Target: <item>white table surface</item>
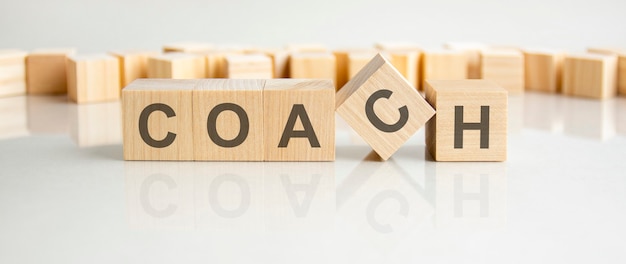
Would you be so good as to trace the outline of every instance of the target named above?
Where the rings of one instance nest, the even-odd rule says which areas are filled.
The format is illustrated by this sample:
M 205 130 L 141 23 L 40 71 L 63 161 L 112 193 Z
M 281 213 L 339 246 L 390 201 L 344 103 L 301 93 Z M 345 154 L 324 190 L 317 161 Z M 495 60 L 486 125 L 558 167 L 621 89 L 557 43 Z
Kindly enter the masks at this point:
M 522 97 L 510 97 L 508 161 L 499 163 L 439 163 L 430 161 L 425 151 L 423 128 L 387 162 L 371 161 L 369 148 L 341 119 L 337 119 L 337 158 L 335 162 L 316 163 L 168 162 L 127 162 L 122 160 L 119 102 L 78 106 L 67 102 L 65 97 L 13 97 L 0 99 L 0 263 L 509 263 L 626 263 L 626 98 L 598 101 L 543 94 L 528 93 Z

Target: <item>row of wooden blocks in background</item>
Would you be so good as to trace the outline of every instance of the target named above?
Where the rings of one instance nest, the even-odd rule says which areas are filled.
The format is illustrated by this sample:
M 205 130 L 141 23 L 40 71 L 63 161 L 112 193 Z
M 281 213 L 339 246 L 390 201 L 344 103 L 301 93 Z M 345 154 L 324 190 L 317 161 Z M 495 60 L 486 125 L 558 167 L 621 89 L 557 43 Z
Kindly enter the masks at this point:
M 417 130 L 426 125 L 426 144 L 433 158 L 439 161 L 502 161 L 506 159 L 507 91 L 493 82 L 484 80 L 464 80 L 426 81 L 426 99 L 412 86 L 392 64 L 379 54 L 369 62 L 341 89 L 336 93 L 331 81 L 318 79 L 200 79 L 184 80 L 162 79 L 142 79 L 132 82 L 122 90 L 124 158 L 128 160 L 203 160 L 296 161 L 329 161 L 335 159 L 335 111 L 373 148 L 383 160 L 390 158 Z

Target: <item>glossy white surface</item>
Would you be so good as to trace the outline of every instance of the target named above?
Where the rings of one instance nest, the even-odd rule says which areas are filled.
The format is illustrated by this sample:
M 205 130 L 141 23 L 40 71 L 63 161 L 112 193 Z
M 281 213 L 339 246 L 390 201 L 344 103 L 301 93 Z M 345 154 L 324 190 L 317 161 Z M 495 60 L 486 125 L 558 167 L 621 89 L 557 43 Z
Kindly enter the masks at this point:
M 79 106 L 67 103 L 64 97 L 17 97 L 0 99 L 0 263 L 626 263 L 626 98 L 598 101 L 531 93 L 510 100 L 509 160 L 503 163 L 437 163 L 429 160 L 424 148 L 422 129 L 387 162 L 371 161 L 370 149 L 341 119 L 337 120 L 337 161 L 322 163 L 126 162 L 122 160 L 119 102 Z

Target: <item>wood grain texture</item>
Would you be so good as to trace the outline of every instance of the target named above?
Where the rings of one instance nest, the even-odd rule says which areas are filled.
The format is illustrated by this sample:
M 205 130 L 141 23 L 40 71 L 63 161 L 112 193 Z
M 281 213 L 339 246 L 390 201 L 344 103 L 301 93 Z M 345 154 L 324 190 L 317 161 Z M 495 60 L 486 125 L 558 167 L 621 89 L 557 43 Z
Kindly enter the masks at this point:
M 279 79 L 266 80 L 263 94 L 264 130 L 264 159 L 268 161 L 333 161 L 335 157 L 335 114 L 333 105 L 335 100 L 335 90 L 331 80 Z M 291 137 L 287 136 L 295 131 Z M 293 124 L 288 120 L 294 120 Z
M 148 78 L 160 78 L 183 79 L 205 78 L 206 74 L 206 60 L 204 56 L 195 54 L 173 52 L 149 57 L 148 60 L 148 69 L 147 74 Z
M 336 111 L 376 152 L 384 160 L 390 158 L 400 146 L 432 117 L 435 111 L 411 85 L 380 53 L 374 57 L 367 65 L 336 94 Z M 397 124 L 393 129 L 385 131 L 380 128 L 380 122 L 388 125 Z M 388 98 L 374 97 L 385 92 Z M 374 102 L 370 110 L 368 106 L 373 97 Z M 371 110 L 376 119 L 372 119 L 372 113 L 368 111 Z
M 291 78 L 302 79 L 327 79 L 334 82 L 336 78 L 335 76 L 336 72 L 335 67 L 336 67 L 335 58 L 332 53 L 322 52 L 324 53 L 319 52 L 315 53 L 292 53 L 290 64 L 290 68 Z
M 112 51 L 108 53 L 118 58 L 120 71 L 120 81 L 121 87 L 125 87 L 131 82 L 137 79 L 142 78 L 147 78 L 147 71 L 148 57 L 160 54 L 156 51 L 128 50 L 121 50 L 119 51 Z
M 507 156 L 507 116 L 508 98 L 507 91 L 494 82 L 483 80 L 432 80 L 426 82 L 425 93 L 426 99 L 437 111 L 437 115 L 426 124 L 426 142 L 427 150 L 436 161 L 505 161 Z M 458 106 L 462 107 L 462 123 L 483 123 L 487 120 L 482 120 L 483 106 L 489 107 L 488 124 L 488 140 L 481 137 L 481 131 L 462 129 L 461 133 L 455 133 L 456 119 L 456 110 Z M 454 147 L 456 138 L 463 138 L 461 148 Z M 485 140 L 488 147 L 481 146 Z
M 67 60 L 67 75 L 68 97 L 73 101 L 80 104 L 116 100 L 120 99 L 120 76 L 119 63 L 118 59 L 112 56 L 101 54 L 95 55 L 70 56 Z
M 226 78 L 241 79 L 269 79 L 273 78 L 272 60 L 267 56 L 263 54 L 251 54 L 249 55 L 229 55 L 225 57 L 226 69 Z
M 28 94 L 62 94 L 67 92 L 67 84 L 66 61 L 67 57 L 75 54 L 75 49 L 38 49 L 30 53 L 26 59 L 26 84 Z
M 16 50 L 0 50 L 0 97 L 12 96 L 26 94 L 26 83 L 25 59 L 27 55 L 26 51 Z
M 617 92 L 617 57 L 614 55 L 607 55 L 586 53 L 584 54 L 570 54 L 565 56 L 563 63 L 563 93 L 567 95 L 578 96 L 599 99 L 607 99 L 615 96 Z
M 467 62 L 467 79 L 481 79 L 481 51 L 485 50 L 489 48 L 489 46 L 482 43 L 470 42 L 449 42 L 444 44 L 444 47 L 447 49 L 455 50 L 464 52 L 466 56 Z
M 588 52 L 593 53 L 605 54 L 610 55 L 614 55 L 618 56 L 617 77 L 618 94 L 626 97 L 626 48 L 613 48 L 591 47 L 593 48 L 588 48 Z
M 542 51 L 524 50 L 524 61 L 525 67 L 524 71 L 525 77 L 525 89 L 531 91 L 537 91 L 551 93 L 560 93 L 562 84 L 562 66 L 563 58 L 565 53 L 557 51 Z
M 481 79 L 489 80 L 493 81 L 509 92 L 509 94 L 520 94 L 524 92 L 524 58 L 522 53 L 518 51 L 506 50 L 483 50 L 481 53 L 481 61 L 480 65 L 481 71 Z
M 419 90 L 423 90 L 426 80 L 456 80 L 467 79 L 467 59 L 464 53 L 460 51 L 446 50 L 426 50 L 423 54 L 420 68 L 421 72 L 420 77 L 421 80 Z

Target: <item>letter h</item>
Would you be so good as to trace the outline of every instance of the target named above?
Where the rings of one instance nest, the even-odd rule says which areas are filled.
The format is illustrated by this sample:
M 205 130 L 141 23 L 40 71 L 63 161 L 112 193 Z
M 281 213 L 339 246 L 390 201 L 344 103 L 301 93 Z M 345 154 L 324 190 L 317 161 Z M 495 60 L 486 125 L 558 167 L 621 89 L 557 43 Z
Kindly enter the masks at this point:
M 489 106 L 481 106 L 481 118 L 480 123 L 464 123 L 464 106 L 455 106 L 455 114 L 454 137 L 454 149 L 463 149 L 463 134 L 464 130 L 480 130 L 480 149 L 489 149 Z

